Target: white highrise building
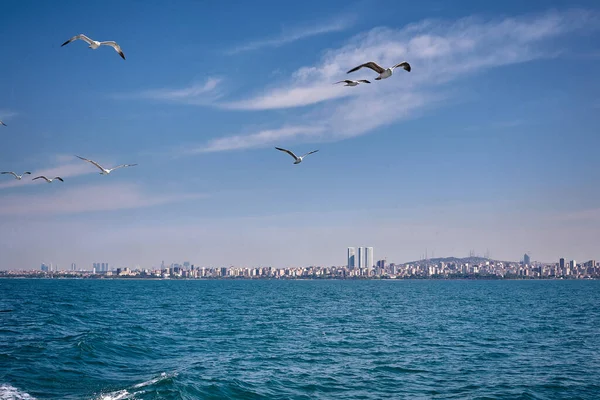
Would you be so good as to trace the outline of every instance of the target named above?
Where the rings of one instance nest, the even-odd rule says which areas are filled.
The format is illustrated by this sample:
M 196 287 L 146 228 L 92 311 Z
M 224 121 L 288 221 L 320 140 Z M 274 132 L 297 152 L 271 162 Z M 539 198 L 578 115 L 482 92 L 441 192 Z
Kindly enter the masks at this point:
M 365 266 L 365 255 L 364 248 L 362 247 L 358 247 L 358 254 L 357 267 L 360 268 L 364 268 Z
M 348 247 L 347 252 L 347 268 L 352 269 L 356 268 L 356 252 L 354 247 Z
M 348 247 L 347 252 L 348 268 L 373 268 L 375 265 L 374 260 L 374 256 L 373 247 Z
M 374 262 L 373 247 L 365 247 L 364 249 L 365 267 L 368 268 L 373 268 L 374 266 Z

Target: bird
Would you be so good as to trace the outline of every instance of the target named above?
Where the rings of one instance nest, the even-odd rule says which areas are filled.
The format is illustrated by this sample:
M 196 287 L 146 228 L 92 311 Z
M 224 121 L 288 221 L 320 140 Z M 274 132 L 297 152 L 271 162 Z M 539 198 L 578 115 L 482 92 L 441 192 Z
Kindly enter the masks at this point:
M 120 46 L 116 42 L 112 41 L 101 41 L 103 42 L 93 40 L 83 34 L 78 35 L 74 36 L 62 44 L 61 47 L 75 40 L 81 39 L 82 40 L 89 44 L 89 48 L 94 49 L 98 49 L 102 45 L 107 45 L 112 47 L 118 52 L 121 57 L 125 60 L 125 56 Z
M 0 125 L 7 126 L 1 119 L 0 121 Z
M 393 74 L 393 70 L 398 67 L 401 67 L 408 72 L 412 71 L 411 70 L 411 66 L 408 62 L 404 61 L 394 66 L 385 69 L 376 63 L 371 61 L 364 64 L 358 66 L 348 71 L 347 74 L 358 70 L 363 67 L 366 67 L 371 69 L 380 74 L 375 80 L 379 80 L 388 78 Z
M 50 183 L 55 180 L 60 180 L 58 181 L 64 182 L 64 181 L 61 177 L 57 177 L 59 176 L 50 179 L 44 176 L 38 176 L 38 177 L 31 179 L 34 180 L 41 178 L 45 180 L 46 180 L 47 183 Z
M 356 86 L 360 84 L 358 83 L 366 83 L 370 84 L 371 82 L 367 80 L 344 80 L 334 83 L 335 84 L 343 83 L 343 82 L 347 83 L 343 86 Z
M 21 180 L 24 175 L 27 175 L 32 173 L 30 172 L 25 172 L 21 175 L 17 175 L 16 173 L 11 171 L 12 172 L 1 172 L 1 174 L 10 174 L 14 176 L 17 180 Z
M 103 167 L 94 161 L 76 155 L 76 158 L 77 157 L 92 164 L 101 170 L 100 174 L 103 175 L 107 175 L 114 170 L 119 168 L 126 167 L 136 166 L 138 164 L 125 164 L 117 166 L 116 167 L 107 169 Z
M 294 164 L 298 164 L 302 162 L 303 158 L 310 154 L 318 152 L 320 150 L 314 150 L 303 155 L 299 157 L 295 155 L 292 151 L 285 149 L 277 147 L 275 147 L 277 150 L 285 152 L 292 156 L 295 160 Z

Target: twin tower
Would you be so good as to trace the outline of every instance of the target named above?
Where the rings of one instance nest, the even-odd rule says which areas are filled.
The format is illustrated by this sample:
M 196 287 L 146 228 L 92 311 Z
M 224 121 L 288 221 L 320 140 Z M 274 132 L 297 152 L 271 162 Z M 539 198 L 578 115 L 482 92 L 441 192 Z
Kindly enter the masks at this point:
M 357 249 L 353 247 L 348 247 L 347 252 L 347 265 L 349 269 L 358 268 L 374 268 L 374 262 L 373 247 L 358 247 Z

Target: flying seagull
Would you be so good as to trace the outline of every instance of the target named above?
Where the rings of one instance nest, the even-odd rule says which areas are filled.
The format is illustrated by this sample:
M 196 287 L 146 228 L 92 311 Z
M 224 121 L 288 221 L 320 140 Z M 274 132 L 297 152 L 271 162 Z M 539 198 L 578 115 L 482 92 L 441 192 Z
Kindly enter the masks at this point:
M 16 173 L 11 171 L 12 172 L 1 172 L 1 174 L 10 174 L 14 176 L 17 180 L 21 180 L 24 175 L 27 175 L 32 173 L 30 172 L 25 172 L 21 175 L 17 175 Z
M 50 183 L 55 180 L 60 180 L 58 181 L 64 182 L 64 180 L 60 177 L 58 177 L 58 176 L 51 179 L 48 178 L 44 176 L 38 176 L 38 177 L 31 179 L 34 180 L 41 178 L 45 180 L 46 180 L 47 183 Z
M 0 125 L 7 126 L 4 122 L 0 120 Z
M 77 157 L 92 164 L 101 170 L 100 174 L 103 175 L 107 175 L 114 170 L 119 168 L 126 167 L 135 166 L 138 164 L 125 164 L 117 166 L 113 168 L 108 169 L 104 168 L 100 165 L 94 161 L 76 155 L 76 157 Z
M 318 152 L 320 150 L 315 150 L 307 153 L 299 157 L 295 155 L 292 151 L 285 149 L 277 147 L 275 147 L 277 150 L 285 152 L 292 156 L 295 160 L 294 164 L 298 164 L 302 162 L 303 158 L 310 154 Z
M 347 83 L 343 86 L 356 86 L 360 84 L 358 83 L 366 83 L 370 84 L 371 82 L 367 80 L 344 80 L 334 83 L 335 84 L 343 83 L 343 82 Z
M 363 67 L 366 67 L 371 69 L 380 74 L 375 80 L 379 80 L 388 78 L 393 74 L 393 70 L 398 67 L 402 67 L 405 70 L 409 72 L 411 71 L 411 67 L 409 63 L 405 61 L 394 66 L 389 68 L 384 69 L 384 68 L 380 66 L 376 63 L 371 61 L 364 64 L 358 66 L 348 71 L 347 74 L 358 70 Z
M 98 49 L 102 45 L 107 45 L 112 47 L 118 52 L 121 57 L 125 60 L 124 54 L 120 46 L 116 42 L 112 41 L 103 41 L 101 42 L 93 40 L 89 38 L 83 34 L 78 35 L 74 36 L 61 45 L 61 47 L 75 40 L 79 39 L 84 41 L 89 44 L 89 48 L 94 49 Z

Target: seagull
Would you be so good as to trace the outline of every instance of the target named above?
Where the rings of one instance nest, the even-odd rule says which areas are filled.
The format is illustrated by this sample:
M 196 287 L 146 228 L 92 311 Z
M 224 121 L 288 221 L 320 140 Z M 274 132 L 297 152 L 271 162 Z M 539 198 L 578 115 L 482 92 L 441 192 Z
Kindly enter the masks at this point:
M 124 54 L 120 46 L 116 42 L 112 41 L 103 41 L 101 42 L 93 40 L 89 38 L 83 34 L 78 35 L 74 36 L 61 45 L 61 47 L 75 40 L 80 39 L 84 41 L 89 44 L 89 48 L 94 49 L 98 49 L 102 45 L 107 45 L 112 47 L 118 52 L 121 57 L 125 60 Z
M 46 180 L 47 183 L 50 183 L 55 180 L 60 180 L 58 181 L 64 182 L 64 180 L 60 177 L 58 177 L 58 176 L 51 179 L 48 178 L 44 176 L 38 176 L 38 177 L 31 179 L 34 180 L 41 178 L 45 180 Z
M 7 126 L 4 122 L 0 120 L 0 125 Z
M 24 175 L 27 175 L 32 173 L 30 172 L 25 172 L 21 175 L 17 175 L 16 173 L 11 171 L 12 172 L 1 172 L 1 174 L 10 174 L 14 176 L 17 180 L 21 180 Z
M 108 169 L 104 168 L 100 165 L 94 161 L 76 155 L 76 157 L 77 157 L 92 164 L 101 170 L 100 174 L 103 175 L 107 175 L 114 170 L 119 168 L 126 167 L 135 166 L 138 164 L 125 164 L 117 166 L 113 168 Z
M 366 67 L 371 69 L 380 74 L 375 80 L 379 80 L 388 78 L 393 74 L 393 70 L 398 67 L 402 67 L 404 69 L 409 72 L 411 71 L 411 67 L 409 63 L 405 61 L 394 66 L 386 69 L 380 66 L 376 63 L 371 61 L 364 64 L 358 66 L 348 71 L 347 74 L 358 70 L 363 67 Z
M 315 150 L 307 153 L 299 157 L 295 155 L 292 151 L 285 149 L 277 147 L 275 147 L 277 150 L 285 152 L 292 156 L 295 160 L 294 164 L 298 164 L 302 162 L 303 158 L 310 154 L 318 152 L 320 150 Z
M 366 83 L 370 84 L 371 82 L 367 80 L 344 80 L 334 83 L 335 84 L 343 83 L 343 82 L 347 83 L 343 86 L 356 86 L 360 84 L 358 83 Z

